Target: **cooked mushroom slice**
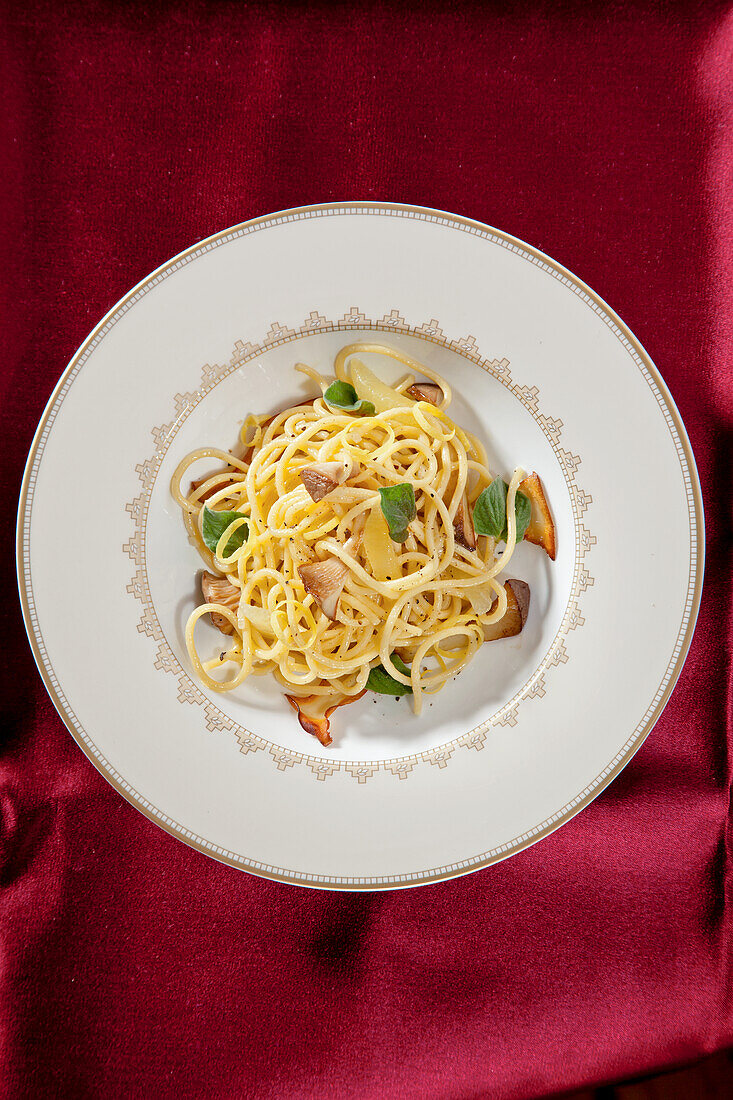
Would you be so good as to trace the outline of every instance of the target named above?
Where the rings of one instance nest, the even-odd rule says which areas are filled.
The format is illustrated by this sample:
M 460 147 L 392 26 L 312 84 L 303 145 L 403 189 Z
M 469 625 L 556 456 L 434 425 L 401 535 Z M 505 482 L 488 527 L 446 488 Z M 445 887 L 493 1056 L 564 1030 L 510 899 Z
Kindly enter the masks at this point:
M 307 592 L 312 595 L 328 618 L 335 620 L 338 607 L 338 602 L 349 572 L 349 568 L 336 558 L 330 558 L 324 561 L 301 566 L 298 569 L 299 576 Z
M 540 478 L 535 472 L 520 483 L 519 488 L 530 500 L 532 507 L 531 520 L 524 536 L 525 540 L 542 547 L 551 559 L 555 561 L 556 551 L 556 543 L 555 528 Z
M 343 471 L 343 465 L 339 463 L 325 463 L 302 469 L 299 475 L 307 491 L 314 502 L 320 501 L 330 493 L 338 486 L 339 482 L 336 478 L 340 475 L 338 470 Z M 332 476 L 335 472 L 336 477 Z
M 345 460 L 339 460 L 320 463 L 304 468 L 299 475 L 308 493 L 315 502 L 320 501 L 330 493 L 339 485 L 344 483 L 353 474 L 355 465 L 354 461 L 350 457 Z
M 226 578 L 214 575 L 204 571 L 201 580 L 201 587 L 205 602 L 213 604 L 222 604 L 234 612 L 238 610 L 241 593 L 241 590 L 232 585 Z M 233 628 L 227 617 L 211 611 L 210 616 L 212 624 L 224 634 L 230 636 L 233 632 Z
M 424 382 L 420 382 L 412 385 L 406 390 L 406 394 L 417 401 L 425 401 L 437 407 L 441 404 L 444 398 L 444 394 L 442 388 L 438 385 L 434 383 Z
M 316 737 L 323 746 L 329 746 L 332 742 L 329 719 L 334 710 L 343 705 L 357 701 L 365 694 L 366 689 L 353 697 L 334 693 L 327 695 L 312 695 L 300 698 L 286 694 L 286 698 L 298 715 L 300 724 L 304 730 Z
M 464 492 L 454 518 L 454 534 L 456 542 L 463 547 L 471 551 L 476 550 L 476 537 L 466 495 Z
M 512 579 L 505 582 L 505 588 L 507 596 L 507 608 L 503 617 L 494 623 L 488 624 L 483 624 L 484 641 L 495 640 L 520 634 L 527 619 L 530 599 L 530 593 L 529 584 L 520 580 Z

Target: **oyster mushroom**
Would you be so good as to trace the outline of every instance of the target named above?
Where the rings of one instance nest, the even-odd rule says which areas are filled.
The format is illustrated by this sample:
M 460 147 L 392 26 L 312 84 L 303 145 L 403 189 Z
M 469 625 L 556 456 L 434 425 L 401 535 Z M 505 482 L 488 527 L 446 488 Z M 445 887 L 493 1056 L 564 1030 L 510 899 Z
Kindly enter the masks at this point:
M 406 390 L 406 394 L 417 401 L 424 401 L 437 407 L 441 404 L 444 398 L 444 394 L 442 389 L 438 384 L 426 382 L 420 382 L 412 385 Z
M 507 598 L 507 608 L 503 617 L 496 622 L 482 626 L 485 641 L 496 640 L 517 635 L 522 631 L 527 618 L 530 600 L 530 588 L 526 582 L 515 579 L 505 581 L 505 587 Z
M 345 460 L 337 460 L 319 463 L 307 467 L 300 471 L 299 475 L 308 493 L 315 502 L 320 501 L 330 493 L 339 485 L 344 483 L 354 473 L 356 464 L 349 455 Z
M 212 604 L 221 604 L 234 612 L 238 610 L 241 594 L 241 590 L 234 586 L 224 577 L 217 576 L 204 571 L 201 578 L 201 587 L 205 602 Z M 226 617 L 215 612 L 210 612 L 211 623 L 224 634 L 230 636 L 233 632 L 233 626 Z
M 455 540 L 458 544 L 469 551 L 474 551 L 476 548 L 476 538 L 471 515 L 466 494 L 464 493 L 455 514 L 453 523 Z
M 555 528 L 540 478 L 535 472 L 520 482 L 519 488 L 531 501 L 531 519 L 524 536 L 524 539 L 543 548 L 553 562 L 556 556 L 556 543 Z
M 338 559 L 333 557 L 322 561 L 300 566 L 298 572 L 307 593 L 311 594 L 329 619 L 336 620 L 339 599 L 350 569 Z
M 305 731 L 316 737 L 323 746 L 329 746 L 332 742 L 329 719 L 334 710 L 341 706 L 357 701 L 365 694 L 366 689 L 356 695 L 348 696 L 335 693 L 327 695 L 313 695 L 302 697 L 287 695 L 285 697 L 298 714 L 299 723 Z

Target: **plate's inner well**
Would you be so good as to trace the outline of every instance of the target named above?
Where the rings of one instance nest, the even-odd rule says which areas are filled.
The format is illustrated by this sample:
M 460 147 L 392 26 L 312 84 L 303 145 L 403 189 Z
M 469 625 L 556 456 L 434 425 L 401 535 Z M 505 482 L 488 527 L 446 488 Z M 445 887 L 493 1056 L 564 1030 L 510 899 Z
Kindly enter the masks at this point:
M 272 348 L 230 368 L 224 367 L 219 381 L 203 395 L 190 395 L 187 412 L 159 445 L 157 471 L 143 525 L 146 567 L 152 604 L 166 642 L 180 666 L 182 677 L 195 680 L 186 651 L 183 633 L 188 614 L 201 601 L 197 584 L 203 564 L 195 548 L 188 543 L 179 509 L 170 497 L 169 482 L 177 463 L 188 451 L 204 446 L 233 448 L 246 413 L 269 413 L 315 394 L 314 383 L 292 370 L 295 362 L 305 361 L 327 376 L 332 373 L 334 355 L 344 344 L 366 339 L 398 346 L 445 376 L 453 388 L 451 414 L 458 423 L 476 434 L 487 448 L 491 469 L 508 477 L 516 466 L 541 474 L 559 535 L 556 562 L 527 542 L 517 547 L 507 575 L 528 581 L 532 593 L 528 622 L 519 636 L 484 645 L 466 668 L 425 704 L 421 716 L 414 716 L 408 701 L 368 693 L 360 701 L 336 712 L 331 723 L 334 744 L 324 749 L 300 727 L 278 684 L 269 676 L 251 677 L 232 692 L 214 693 L 194 684 L 216 709 L 236 724 L 239 737 L 249 733 L 289 751 L 362 760 L 388 759 L 433 749 L 501 715 L 527 688 L 558 638 L 572 588 L 576 539 L 568 479 L 540 422 L 511 390 L 510 365 L 497 361 L 495 373 L 455 352 L 415 336 L 354 329 L 310 335 Z M 197 626 L 200 654 L 212 657 L 221 647 L 221 634 L 205 619 Z M 369 365 L 389 383 L 404 373 L 399 364 L 385 357 L 369 356 Z M 209 459 L 190 472 L 197 477 L 216 467 Z M 150 660 L 156 660 L 155 646 L 150 645 Z

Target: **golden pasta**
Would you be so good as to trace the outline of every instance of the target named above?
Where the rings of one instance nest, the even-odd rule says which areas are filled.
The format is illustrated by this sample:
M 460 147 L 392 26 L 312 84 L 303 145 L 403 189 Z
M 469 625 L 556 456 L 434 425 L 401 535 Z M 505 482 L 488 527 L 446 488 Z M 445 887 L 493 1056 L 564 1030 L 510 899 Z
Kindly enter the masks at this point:
M 498 554 L 496 538 L 475 533 L 471 517 L 477 500 L 494 480 L 483 445 L 449 418 L 450 386 L 438 374 L 389 346 L 361 343 L 343 348 L 335 358 L 335 383 L 304 364 L 297 365 L 322 391 L 313 401 L 284 409 L 272 417 L 248 415 L 242 424 L 240 458 L 213 447 L 194 451 L 179 464 L 172 479 L 172 493 L 181 508 L 189 534 L 207 566 L 209 598 L 192 612 L 185 629 L 188 653 L 199 680 L 215 693 L 233 690 L 249 675 L 274 674 L 302 717 L 307 710 L 328 728 L 326 711 L 360 696 L 377 666 L 410 697 L 418 714 L 425 696 L 436 692 L 472 659 L 484 641 L 485 629 L 507 614 L 508 591 L 499 579 L 514 553 L 517 531 L 515 503 L 524 472 L 516 469 L 506 492 L 505 547 Z M 410 372 L 394 387 L 382 382 L 360 358 L 374 352 L 399 360 Z M 198 651 L 196 624 L 210 613 L 226 638 L 208 659 Z M 207 458 L 224 467 L 184 488 L 191 468 Z M 396 533 L 388 500 L 409 504 L 403 531 Z M 213 674 L 215 668 L 229 670 L 225 680 Z M 416 385 L 415 375 L 431 381 Z

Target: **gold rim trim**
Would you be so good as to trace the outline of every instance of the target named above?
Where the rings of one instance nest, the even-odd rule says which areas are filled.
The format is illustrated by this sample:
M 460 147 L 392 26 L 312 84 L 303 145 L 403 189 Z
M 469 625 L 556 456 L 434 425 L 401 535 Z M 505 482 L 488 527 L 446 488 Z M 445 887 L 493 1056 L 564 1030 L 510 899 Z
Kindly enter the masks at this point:
M 16 538 L 19 591 L 26 630 L 39 673 L 57 711 L 81 749 L 116 790 L 158 826 L 203 853 L 262 877 L 317 888 L 348 890 L 398 889 L 453 878 L 498 862 L 540 840 L 576 815 L 611 783 L 643 743 L 669 700 L 685 661 L 691 643 L 701 599 L 704 565 L 704 513 L 699 479 L 692 449 L 682 419 L 667 387 L 649 355 L 616 313 L 590 288 L 560 264 L 521 240 L 477 221 L 430 208 L 396 204 L 362 202 L 323 204 L 289 209 L 245 222 L 216 233 L 173 257 L 140 282 L 107 312 L 76 352 L 53 390 L 32 441 L 21 487 Z M 453 864 L 404 875 L 354 879 L 312 875 L 250 862 L 190 833 L 132 791 L 101 754 L 95 755 L 78 734 L 75 714 L 59 696 L 50 679 L 34 634 L 24 581 L 28 565 L 23 535 L 27 516 L 28 494 L 34 473 L 38 451 L 62 390 L 87 350 L 119 310 L 143 290 L 198 253 L 208 251 L 236 237 L 279 223 L 340 214 L 398 216 L 442 224 L 476 235 L 524 256 L 569 287 L 608 325 L 631 356 L 654 393 L 675 444 L 684 479 L 689 513 L 691 546 L 689 584 L 683 619 L 672 658 L 663 676 L 664 690 L 657 689 L 651 704 L 622 749 L 601 774 L 562 809 L 534 829 L 496 849 Z

